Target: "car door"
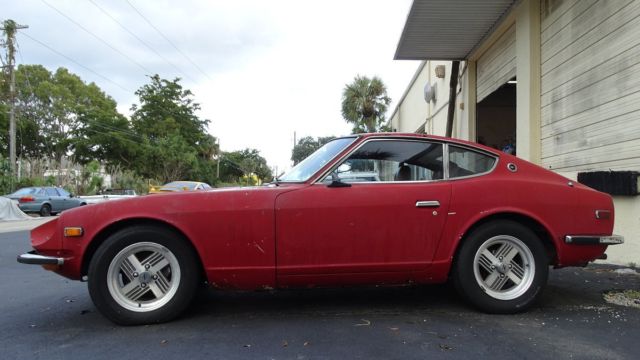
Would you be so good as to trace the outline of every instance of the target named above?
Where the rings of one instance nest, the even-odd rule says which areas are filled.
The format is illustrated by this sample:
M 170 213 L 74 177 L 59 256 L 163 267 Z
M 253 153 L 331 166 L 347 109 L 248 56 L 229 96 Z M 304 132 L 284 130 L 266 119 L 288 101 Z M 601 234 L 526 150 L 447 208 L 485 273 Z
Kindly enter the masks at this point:
M 350 278 L 358 282 L 368 282 L 362 278 L 363 274 L 377 273 L 376 280 L 403 281 L 426 269 L 432 258 L 446 220 L 451 190 L 450 184 L 442 179 L 443 147 L 441 143 L 403 139 L 387 140 L 375 139 L 364 142 L 332 170 L 332 174 L 314 184 L 279 196 L 276 201 L 277 270 L 279 285 L 285 286 L 300 283 L 346 282 Z
M 59 212 L 65 209 L 65 205 L 64 198 L 60 196 L 56 189 L 52 187 L 46 187 L 45 190 L 47 198 L 49 201 L 51 205 L 52 212 Z
M 61 210 L 66 210 L 75 207 L 79 205 L 79 200 L 76 198 L 72 198 L 70 193 L 65 190 L 62 188 L 56 188 L 56 190 L 59 194 L 61 202 Z

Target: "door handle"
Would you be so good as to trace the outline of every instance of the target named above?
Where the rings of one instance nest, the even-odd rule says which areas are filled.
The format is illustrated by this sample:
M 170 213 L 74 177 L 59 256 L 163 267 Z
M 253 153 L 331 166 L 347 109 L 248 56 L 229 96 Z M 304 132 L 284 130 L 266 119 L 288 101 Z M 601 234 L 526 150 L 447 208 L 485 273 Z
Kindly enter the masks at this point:
M 432 208 L 439 207 L 440 205 L 439 201 L 417 201 L 415 205 L 415 206 L 419 208 L 423 207 Z

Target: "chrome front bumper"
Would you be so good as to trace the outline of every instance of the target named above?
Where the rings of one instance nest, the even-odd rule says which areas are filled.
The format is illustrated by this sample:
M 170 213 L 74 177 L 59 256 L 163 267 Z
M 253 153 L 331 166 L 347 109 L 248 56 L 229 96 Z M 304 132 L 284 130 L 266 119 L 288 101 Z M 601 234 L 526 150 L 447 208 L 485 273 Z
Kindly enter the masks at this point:
M 59 257 L 45 256 L 37 254 L 35 250 L 21 255 L 16 258 L 18 262 L 23 264 L 46 265 L 64 265 L 64 258 Z
M 565 243 L 569 244 L 580 245 L 613 245 L 620 244 L 624 243 L 624 237 L 619 235 L 601 236 L 570 235 L 566 235 L 565 238 Z

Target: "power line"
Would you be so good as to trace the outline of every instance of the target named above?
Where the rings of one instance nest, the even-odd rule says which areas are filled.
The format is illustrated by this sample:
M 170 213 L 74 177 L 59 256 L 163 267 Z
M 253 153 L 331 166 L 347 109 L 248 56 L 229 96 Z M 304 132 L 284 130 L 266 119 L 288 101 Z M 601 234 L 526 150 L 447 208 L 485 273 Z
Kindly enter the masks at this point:
M 41 0 L 43 3 L 80 28 L 84 31 L 92 36 L 128 60 L 132 63 L 136 65 L 149 75 L 154 73 L 148 69 L 141 64 L 124 53 L 113 46 L 105 40 L 89 30 L 65 14 L 49 3 L 45 0 Z
M 147 18 L 128 0 L 126 0 L 130 7 L 141 17 L 160 35 L 177 51 L 186 59 L 201 73 L 209 79 L 214 80 L 203 70 L 188 56 L 184 53 L 165 35 Z
M 46 44 L 23 32 L 18 32 L 22 35 L 37 43 L 60 56 L 91 73 L 107 81 L 116 86 L 125 92 L 129 94 L 134 93 L 120 84 L 110 79 L 83 65 L 77 61 L 60 52 Z
M 94 0 L 88 0 L 104 14 L 117 24 L 124 30 L 137 40 L 147 48 L 153 52 L 160 58 L 165 62 L 171 66 L 180 73 L 184 74 L 188 78 L 195 83 L 198 81 L 194 79 L 176 65 L 170 61 L 155 49 L 142 39 L 134 33 L 126 26 L 119 21 L 102 7 L 98 5 Z

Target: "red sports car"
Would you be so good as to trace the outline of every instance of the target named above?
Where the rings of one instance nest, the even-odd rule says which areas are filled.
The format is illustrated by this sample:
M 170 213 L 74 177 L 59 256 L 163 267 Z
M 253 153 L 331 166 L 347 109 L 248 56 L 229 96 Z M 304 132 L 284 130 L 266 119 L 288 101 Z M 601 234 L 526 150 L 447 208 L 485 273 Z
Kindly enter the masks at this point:
M 139 324 L 168 321 L 183 313 L 204 281 L 217 288 L 258 289 L 375 284 L 404 284 L 453 282 L 461 295 L 480 310 L 493 313 L 513 313 L 527 309 L 539 298 L 547 280 L 549 267 L 582 266 L 603 256 L 608 245 L 623 243 L 622 237 L 613 235 L 614 209 L 611 197 L 523 160 L 474 143 L 431 136 L 392 133 L 346 136 L 328 143 L 276 181 L 263 187 L 224 189 L 141 197 L 67 210 L 60 217 L 31 231 L 33 251 L 18 257 L 20 263 L 39 264 L 71 279 L 87 281 L 91 298 L 100 312 L 117 324 Z

